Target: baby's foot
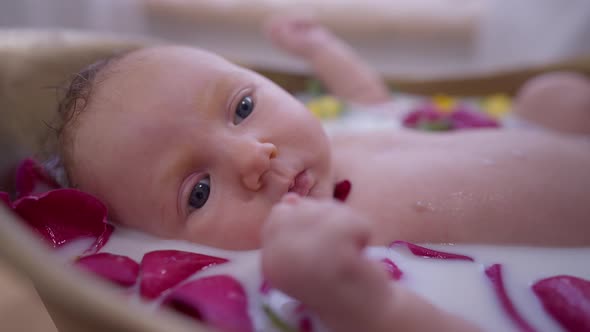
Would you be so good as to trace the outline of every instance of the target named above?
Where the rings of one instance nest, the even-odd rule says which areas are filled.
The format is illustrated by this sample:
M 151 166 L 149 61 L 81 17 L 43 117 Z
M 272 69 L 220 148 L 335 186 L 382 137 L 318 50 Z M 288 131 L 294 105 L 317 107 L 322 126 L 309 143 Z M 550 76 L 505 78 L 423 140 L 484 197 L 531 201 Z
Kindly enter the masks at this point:
M 590 79 L 580 74 L 564 72 L 556 72 L 538 76 L 526 82 L 517 94 L 515 101 L 515 113 L 525 119 L 547 128 L 566 133 L 583 134 L 590 135 Z
M 294 55 L 306 58 L 310 57 L 318 50 L 322 48 L 329 48 L 331 45 L 340 42 L 330 31 L 318 23 L 309 16 L 277 16 L 270 19 L 265 26 L 265 31 L 271 41 L 280 48 Z

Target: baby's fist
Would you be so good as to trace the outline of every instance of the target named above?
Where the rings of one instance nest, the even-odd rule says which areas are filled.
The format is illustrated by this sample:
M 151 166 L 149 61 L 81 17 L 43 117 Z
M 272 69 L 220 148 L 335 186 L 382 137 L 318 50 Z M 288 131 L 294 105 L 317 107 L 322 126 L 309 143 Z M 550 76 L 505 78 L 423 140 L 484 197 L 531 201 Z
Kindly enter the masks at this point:
M 281 202 L 274 207 L 265 224 L 262 236 L 263 241 L 262 254 L 263 272 L 273 286 L 277 287 L 288 293 L 298 293 L 297 289 L 306 284 L 321 289 L 343 275 L 353 276 L 364 265 L 366 260 L 363 254 L 363 250 L 369 242 L 371 231 L 370 226 L 366 219 L 342 203 L 330 200 L 315 200 L 303 198 L 290 194 L 285 196 Z

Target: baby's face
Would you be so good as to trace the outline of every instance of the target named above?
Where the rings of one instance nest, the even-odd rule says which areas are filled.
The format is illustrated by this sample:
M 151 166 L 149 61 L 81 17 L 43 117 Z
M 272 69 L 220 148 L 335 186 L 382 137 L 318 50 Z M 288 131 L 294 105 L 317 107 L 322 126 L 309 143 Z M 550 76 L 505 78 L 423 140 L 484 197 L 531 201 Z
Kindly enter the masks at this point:
M 163 47 L 134 52 L 116 63 L 97 79 L 89 106 L 80 116 L 74 133 L 72 178 L 79 188 L 94 194 L 106 203 L 115 221 L 159 236 L 186 239 L 198 243 L 231 249 L 257 248 L 260 243 L 260 229 L 273 206 L 290 190 L 303 195 L 320 198 L 331 196 L 333 181 L 331 171 L 329 143 L 319 123 L 302 104 L 267 79 L 206 52 L 188 48 Z

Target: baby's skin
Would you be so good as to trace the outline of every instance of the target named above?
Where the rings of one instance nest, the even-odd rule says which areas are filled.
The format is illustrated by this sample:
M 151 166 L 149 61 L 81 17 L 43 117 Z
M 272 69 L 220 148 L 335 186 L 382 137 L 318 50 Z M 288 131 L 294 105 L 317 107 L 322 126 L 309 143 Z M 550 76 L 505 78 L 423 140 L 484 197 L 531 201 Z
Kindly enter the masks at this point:
M 477 328 L 434 307 L 415 294 L 391 282 L 380 268 L 360 254 L 366 245 L 383 245 L 397 239 L 416 242 L 457 243 L 498 243 L 573 246 L 589 245 L 589 236 L 590 141 L 586 137 L 542 131 L 477 130 L 443 135 L 424 134 L 408 131 L 366 133 L 327 137 L 318 121 L 297 100 L 265 78 L 207 52 L 191 48 L 170 46 L 144 49 L 129 54 L 100 71 L 84 109 L 67 128 L 72 139 L 66 148 L 70 183 L 99 197 L 109 207 L 111 220 L 163 237 L 176 238 L 228 249 L 262 249 L 264 273 L 272 284 L 313 308 L 333 331 L 424 331 L 431 330 L 468 331 Z M 332 201 L 333 184 L 344 179 L 350 180 L 353 186 L 345 204 Z M 376 101 L 383 95 L 363 92 L 363 100 Z
M 586 164 L 589 148 L 587 136 L 557 135 L 556 131 L 567 134 L 590 134 L 590 80 L 579 74 L 567 73 L 551 73 L 531 79 L 517 95 L 515 114 L 551 131 L 509 131 L 483 130 L 439 136 L 405 131 L 392 135 L 387 132 L 368 135 L 332 136 L 334 168 L 338 178 L 348 178 L 363 188 L 352 192 L 347 203 L 368 216 L 376 223 L 381 219 L 388 225 L 378 224 L 372 238 L 378 241 L 389 241 L 382 235 L 397 234 L 402 238 L 430 242 L 512 243 L 554 245 L 583 245 L 588 243 L 588 237 L 571 235 L 571 229 L 589 228 L 583 220 L 590 210 L 570 205 L 589 192 L 583 188 L 589 179 L 577 162 Z M 332 94 L 357 103 L 379 103 L 384 101 L 385 83 L 348 45 L 310 17 L 297 15 L 274 17 L 266 26 L 267 33 L 278 47 L 306 61 Z M 553 179 L 551 174 L 569 173 L 573 178 L 565 184 L 565 178 Z M 480 222 L 457 226 L 457 217 Z M 559 232 L 556 219 L 565 222 L 567 231 Z M 565 195 L 542 198 L 547 190 Z M 482 224 L 486 224 L 490 233 L 480 231 Z M 584 186 L 576 187 L 577 179 L 583 179 Z M 381 175 L 391 174 L 384 184 Z M 545 206 L 541 211 L 530 206 Z M 581 159 L 569 159 L 578 153 Z M 450 238 L 444 239 L 445 230 Z M 393 217 L 399 220 L 391 224 Z M 537 227 L 533 233 L 529 227 Z M 382 209 L 389 204 L 390 209 Z
M 371 331 L 478 331 L 477 327 L 434 306 L 408 289 L 393 283 L 379 262 L 369 260 L 362 251 L 371 242 L 372 226 L 368 220 L 346 205 L 330 200 L 315 200 L 303 198 L 289 192 L 272 211 L 263 233 L 263 249 L 262 253 L 263 273 L 273 286 L 300 300 L 310 309 L 321 317 L 322 321 L 334 331 L 344 332 Z
M 88 106 L 76 119 L 71 155 L 76 162 L 69 169 L 71 180 L 78 187 L 99 196 L 109 206 L 113 220 L 166 237 L 181 238 L 209 245 L 233 249 L 251 249 L 260 247 L 260 229 L 273 206 L 290 190 L 315 199 L 331 198 L 334 183 L 344 179 L 352 181 L 352 189 L 346 203 L 373 223 L 372 244 L 386 244 L 394 238 L 417 242 L 445 242 L 508 243 L 551 245 L 585 245 L 589 238 L 579 230 L 588 228 L 587 217 L 590 213 L 587 197 L 590 178 L 586 170 L 590 163 L 590 141 L 584 137 L 561 135 L 546 131 L 488 130 L 466 131 L 443 135 L 422 134 L 411 131 L 378 132 L 327 137 L 316 119 L 296 100 L 267 79 L 204 51 L 179 47 L 160 47 L 136 51 L 107 68 L 98 79 Z M 202 194 L 203 186 L 210 192 L 199 201 L 193 195 Z M 238 107 L 245 107 L 244 119 L 235 114 Z

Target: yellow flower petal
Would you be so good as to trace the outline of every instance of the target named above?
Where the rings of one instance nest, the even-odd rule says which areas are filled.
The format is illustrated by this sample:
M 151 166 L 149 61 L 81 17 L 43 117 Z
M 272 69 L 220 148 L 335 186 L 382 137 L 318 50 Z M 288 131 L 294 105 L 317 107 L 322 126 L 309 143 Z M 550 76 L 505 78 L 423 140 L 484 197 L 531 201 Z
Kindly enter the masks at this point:
M 455 107 L 456 107 L 457 103 L 456 99 L 450 96 L 443 94 L 437 94 L 432 97 L 433 104 L 436 106 L 437 111 L 444 113 L 447 113 L 452 112 Z
M 486 113 L 496 119 L 502 118 L 504 116 L 511 110 L 512 102 L 510 97 L 504 94 L 497 94 L 489 96 L 482 101 L 482 106 Z
M 308 102 L 306 106 L 314 115 L 321 119 L 326 119 L 338 117 L 342 110 L 342 103 L 337 99 L 333 97 L 329 96 L 323 96 L 321 97 L 315 98 Z

